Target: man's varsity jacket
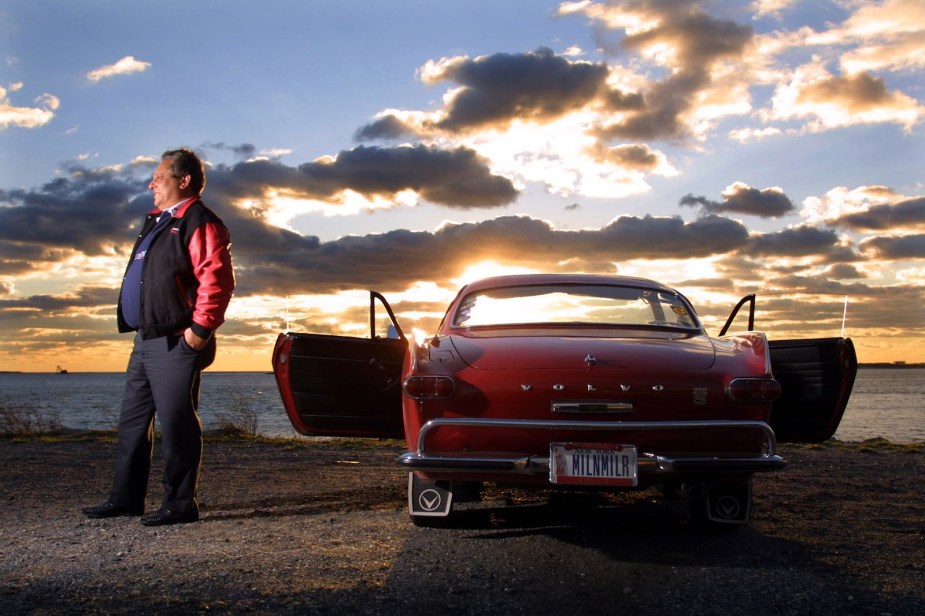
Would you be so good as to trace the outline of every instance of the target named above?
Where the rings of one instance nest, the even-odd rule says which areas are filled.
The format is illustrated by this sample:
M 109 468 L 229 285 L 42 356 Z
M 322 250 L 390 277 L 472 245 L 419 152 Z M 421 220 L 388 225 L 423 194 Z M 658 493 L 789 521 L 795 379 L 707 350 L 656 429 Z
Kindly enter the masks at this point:
M 158 229 L 144 257 L 141 279 L 139 332 L 144 340 L 179 333 L 190 326 L 199 337 L 207 338 L 221 325 L 235 285 L 230 248 L 230 234 L 220 218 L 197 198 L 193 198 L 180 205 L 170 222 Z M 148 213 L 130 256 L 129 268 L 142 239 L 154 225 L 160 211 L 154 210 Z M 133 331 L 123 318 L 121 292 L 116 314 L 119 332 Z

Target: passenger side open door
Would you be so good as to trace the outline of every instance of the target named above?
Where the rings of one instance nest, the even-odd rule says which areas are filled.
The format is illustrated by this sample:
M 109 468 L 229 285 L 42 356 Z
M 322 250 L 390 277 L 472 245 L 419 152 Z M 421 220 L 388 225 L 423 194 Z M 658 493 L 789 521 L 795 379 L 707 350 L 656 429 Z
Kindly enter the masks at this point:
M 408 347 L 407 341 L 385 297 L 370 290 L 369 318 L 370 338 L 302 333 L 283 333 L 278 336 L 272 358 L 273 369 L 284 407 L 295 430 L 302 435 L 404 438 L 401 404 L 401 375 L 403 359 Z M 376 302 L 385 308 L 390 326 L 387 332 L 376 330 L 382 324 L 376 317 Z
M 854 346 L 850 338 L 833 337 L 807 339 L 769 340 L 772 374 L 781 385 L 781 397 L 773 403 L 770 424 L 780 442 L 816 443 L 825 441 L 834 435 L 842 418 L 852 390 L 858 366 Z M 755 294 L 742 299 L 730 315 L 719 336 L 725 335 L 742 307 L 748 304 L 748 330 L 754 330 L 755 308 Z

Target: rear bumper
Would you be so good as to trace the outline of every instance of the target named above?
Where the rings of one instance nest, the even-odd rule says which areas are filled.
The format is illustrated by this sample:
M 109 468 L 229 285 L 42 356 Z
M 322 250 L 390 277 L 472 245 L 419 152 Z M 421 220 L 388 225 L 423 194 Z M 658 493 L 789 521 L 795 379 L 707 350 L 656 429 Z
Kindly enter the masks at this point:
M 707 452 L 682 456 L 672 456 L 640 451 L 638 457 L 638 471 L 641 477 L 655 478 L 663 476 L 704 473 L 731 472 L 749 473 L 775 471 L 785 467 L 786 461 L 776 453 L 776 439 L 773 431 L 767 423 L 759 421 L 716 421 L 635 422 L 631 421 L 597 422 L 552 420 L 546 421 L 462 418 L 439 418 L 427 422 L 419 433 L 416 451 L 403 453 L 397 460 L 398 464 L 407 470 L 442 474 L 549 475 L 549 457 L 540 455 L 507 455 L 500 453 L 461 452 L 449 454 L 428 452 L 426 448 L 427 437 L 430 432 L 442 426 L 459 426 L 473 428 L 510 428 L 557 431 L 566 430 L 598 432 L 629 431 L 661 431 L 707 429 L 750 429 L 758 431 L 764 435 L 766 451 L 754 454 L 728 454 Z

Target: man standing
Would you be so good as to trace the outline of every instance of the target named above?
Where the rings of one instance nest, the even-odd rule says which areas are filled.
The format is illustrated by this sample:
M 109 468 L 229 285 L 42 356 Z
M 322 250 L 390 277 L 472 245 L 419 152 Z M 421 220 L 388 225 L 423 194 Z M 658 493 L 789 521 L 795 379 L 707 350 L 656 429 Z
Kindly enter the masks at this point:
M 220 218 L 203 204 L 200 195 L 206 184 L 203 164 L 191 150 L 184 148 L 164 152 L 149 185 L 156 208 L 147 214 L 124 276 L 117 309 L 118 331 L 136 331 L 128 366 L 118 428 L 118 454 L 113 485 L 108 501 L 82 510 L 90 518 L 143 515 L 153 448 L 153 427 L 156 413 L 161 425 L 164 468 L 164 495 L 160 509 L 140 519 L 147 527 L 198 521 L 200 514 L 196 497 L 202 450 L 202 427 L 197 413 L 202 370 L 213 362 L 216 350 L 215 331 L 221 324 L 235 285 L 230 249 L 230 234 Z

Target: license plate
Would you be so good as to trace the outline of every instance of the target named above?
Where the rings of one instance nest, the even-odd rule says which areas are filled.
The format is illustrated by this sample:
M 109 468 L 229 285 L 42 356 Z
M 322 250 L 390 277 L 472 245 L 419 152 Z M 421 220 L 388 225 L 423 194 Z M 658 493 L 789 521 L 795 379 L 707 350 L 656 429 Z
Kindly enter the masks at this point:
M 583 443 L 559 443 L 550 443 L 550 483 L 557 484 L 627 486 L 636 486 L 638 482 L 636 446 L 630 445 Z

